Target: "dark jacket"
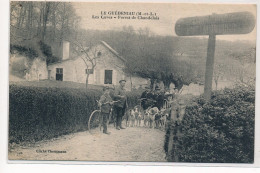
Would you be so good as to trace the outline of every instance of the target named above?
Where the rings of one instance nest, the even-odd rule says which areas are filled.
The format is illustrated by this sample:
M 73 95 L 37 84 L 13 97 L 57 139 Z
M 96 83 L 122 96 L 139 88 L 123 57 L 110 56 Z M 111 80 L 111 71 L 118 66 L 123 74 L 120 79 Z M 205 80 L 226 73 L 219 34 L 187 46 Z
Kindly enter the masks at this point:
M 149 107 L 155 104 L 154 103 L 153 100 L 152 102 L 154 95 L 153 97 L 153 93 L 149 91 L 144 91 L 141 96 L 142 99 L 141 104 L 142 108 L 145 110 Z
M 126 90 L 124 88 L 120 87 L 116 89 L 114 93 L 114 97 L 113 95 L 115 101 L 121 100 L 120 101 L 115 103 L 114 105 L 118 107 L 122 107 L 121 108 L 127 107 L 127 103 Z M 123 98 L 121 98 L 121 96 L 126 96 Z
M 146 103 L 147 101 L 147 97 L 148 91 L 144 91 L 141 96 L 142 101 L 141 99 L 141 105 L 144 110 L 147 109 Z
M 111 109 L 112 106 L 108 103 L 113 101 L 111 97 L 109 96 L 111 95 L 107 95 L 103 94 L 100 99 L 99 102 L 101 105 L 101 112 L 106 113 L 110 113 Z
M 156 107 L 160 110 L 163 106 L 164 100 L 164 94 L 162 93 L 157 93 L 155 94 L 154 95 L 154 100 L 156 101 L 155 106 Z

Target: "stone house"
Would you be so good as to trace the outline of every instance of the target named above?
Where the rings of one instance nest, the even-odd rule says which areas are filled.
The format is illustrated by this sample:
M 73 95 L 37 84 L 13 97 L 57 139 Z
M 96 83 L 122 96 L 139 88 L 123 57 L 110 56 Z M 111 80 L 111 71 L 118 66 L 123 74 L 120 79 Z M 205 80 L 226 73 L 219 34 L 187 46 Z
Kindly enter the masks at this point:
M 97 65 L 92 70 L 92 65 L 90 61 L 86 61 L 86 54 L 83 54 L 76 57 L 71 57 L 69 52 L 70 48 L 69 42 L 63 42 L 63 57 L 61 61 L 53 63 L 48 65 L 48 79 L 52 80 L 63 81 L 68 81 L 80 83 L 86 83 L 87 73 L 89 73 L 88 84 L 100 85 L 109 84 L 118 85 L 118 81 L 122 79 L 129 81 L 128 78 L 124 72 L 125 64 L 126 60 L 121 56 L 111 47 L 106 43 L 107 42 L 102 41 L 88 50 L 88 58 L 92 59 L 94 58 L 97 60 L 93 62 Z M 141 80 L 139 79 L 132 79 L 133 81 L 137 81 L 140 83 L 133 83 L 136 85 L 140 85 L 146 83 L 146 79 Z M 130 82 L 127 82 L 128 86 Z

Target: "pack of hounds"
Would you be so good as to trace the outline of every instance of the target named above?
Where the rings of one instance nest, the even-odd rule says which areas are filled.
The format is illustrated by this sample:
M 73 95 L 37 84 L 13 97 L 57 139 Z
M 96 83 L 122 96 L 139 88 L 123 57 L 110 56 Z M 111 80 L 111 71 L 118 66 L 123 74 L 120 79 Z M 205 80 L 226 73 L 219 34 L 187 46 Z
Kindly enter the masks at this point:
M 170 112 L 169 113 L 170 110 L 166 108 L 162 108 L 160 111 L 157 107 L 149 107 L 148 109 L 144 110 L 139 106 L 135 106 L 133 109 L 129 109 L 126 113 L 124 118 L 126 123 L 126 126 L 129 127 L 142 127 L 157 128 L 163 130 L 165 129 L 167 119 L 168 119 Z

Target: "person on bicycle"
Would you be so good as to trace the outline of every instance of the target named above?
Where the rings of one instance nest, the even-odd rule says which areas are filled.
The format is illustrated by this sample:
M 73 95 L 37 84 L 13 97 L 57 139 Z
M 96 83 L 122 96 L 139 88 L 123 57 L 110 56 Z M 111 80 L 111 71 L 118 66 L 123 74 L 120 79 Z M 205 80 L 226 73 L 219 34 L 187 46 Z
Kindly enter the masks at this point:
M 103 121 L 102 120 L 103 129 L 103 133 L 108 134 L 109 134 L 111 133 L 107 131 L 107 122 L 109 118 L 109 116 L 113 103 L 113 101 L 110 95 L 110 88 L 107 86 L 106 85 L 103 89 L 104 92 L 99 101 L 99 105 L 101 109 L 101 114 Z

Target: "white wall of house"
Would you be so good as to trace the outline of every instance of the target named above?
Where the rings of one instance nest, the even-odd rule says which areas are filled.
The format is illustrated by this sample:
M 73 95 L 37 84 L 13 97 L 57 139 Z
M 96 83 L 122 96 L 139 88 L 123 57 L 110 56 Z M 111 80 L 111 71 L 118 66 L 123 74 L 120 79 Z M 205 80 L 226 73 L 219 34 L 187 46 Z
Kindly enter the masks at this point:
M 100 44 L 91 49 L 90 52 L 90 57 L 92 57 L 99 52 L 101 52 L 100 56 L 97 60 L 95 70 L 94 68 L 93 74 L 90 74 L 89 77 L 88 83 L 90 84 L 103 85 L 105 80 L 105 71 L 108 70 L 112 70 L 112 84 L 117 85 L 118 85 L 118 81 L 125 78 L 125 76 L 122 69 L 123 69 L 124 65 L 123 61 L 108 50 L 104 45 Z M 87 75 L 86 72 L 87 67 L 83 59 L 81 59 L 85 57 L 78 57 L 75 59 L 68 59 L 59 63 L 55 63 L 48 66 L 49 76 L 51 80 L 56 80 L 56 69 L 58 68 L 62 68 L 63 70 L 63 81 L 69 81 L 81 83 L 85 83 Z M 91 63 L 89 61 L 88 64 L 89 68 L 91 67 Z
M 95 71 L 94 75 L 95 75 L 94 79 L 96 80 L 95 83 L 96 84 L 104 84 L 105 78 L 105 71 L 108 70 L 112 70 L 112 84 L 117 85 L 118 85 L 118 81 L 121 79 L 125 79 L 125 75 L 123 71 L 124 66 L 124 62 L 119 58 L 107 49 L 104 45 L 100 44 L 97 45 L 90 50 L 91 54 L 96 54 L 99 52 L 101 52 L 101 54 L 100 58 L 97 59 Z

